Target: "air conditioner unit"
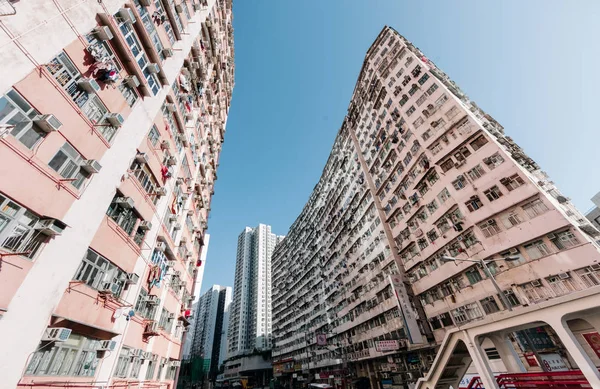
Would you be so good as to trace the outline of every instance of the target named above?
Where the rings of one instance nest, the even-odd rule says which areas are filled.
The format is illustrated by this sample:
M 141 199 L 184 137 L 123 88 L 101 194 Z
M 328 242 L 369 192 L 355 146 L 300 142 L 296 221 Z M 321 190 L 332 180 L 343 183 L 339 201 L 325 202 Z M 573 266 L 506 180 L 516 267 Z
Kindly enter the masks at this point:
M 87 172 L 90 173 L 98 173 L 101 169 L 102 167 L 100 163 L 96 160 L 90 159 L 92 160 L 87 160 L 82 163 L 81 168 Z
M 176 261 L 172 260 L 168 260 L 170 261 L 167 261 L 167 267 L 170 268 L 174 268 L 175 264 L 176 266 Z
M 164 57 L 168 58 L 173 56 L 173 50 L 170 48 L 166 48 L 162 50 L 162 53 Z
M 183 6 L 181 4 L 177 4 L 176 6 L 175 4 L 175 9 L 178 13 L 182 13 L 183 11 Z
M 126 23 L 135 23 L 136 21 L 135 15 L 133 11 L 131 9 L 127 8 L 121 8 L 118 13 L 119 13 L 120 18 Z
M 101 341 L 99 348 L 98 347 L 97 351 L 113 351 L 116 349 L 117 343 L 116 341 L 112 340 L 103 340 L 105 341 Z
M 126 76 L 124 79 L 125 83 L 131 88 L 135 88 L 139 87 L 140 83 L 139 79 L 134 75 L 129 75 L 131 76 Z
M 112 40 L 114 36 L 113 36 L 112 32 L 108 26 L 98 26 L 93 30 L 93 34 L 97 37 L 96 38 L 102 41 Z
M 535 287 L 541 287 L 542 285 L 542 284 L 539 280 L 535 280 L 531 282 L 531 285 Z
M 178 220 L 178 215 L 174 214 L 171 214 L 169 217 L 169 221 L 174 222 Z
M 125 283 L 128 284 L 137 284 L 139 280 L 139 275 L 138 275 L 135 273 L 127 273 L 125 279 Z
M 591 270 L 596 271 L 600 271 L 600 264 L 593 264 L 590 266 Z
M 115 199 L 115 204 L 117 204 L 125 208 L 130 209 L 134 207 L 134 200 L 130 197 L 119 197 Z
M 180 223 L 176 223 L 173 228 L 175 229 L 173 230 L 180 230 L 182 227 Z
M 124 121 L 124 119 L 122 115 L 118 113 L 110 113 L 106 115 L 106 118 L 111 125 L 115 127 L 119 127 L 123 125 Z
M 173 313 L 169 313 L 168 320 L 172 320 L 175 319 L 175 314 Z
M 144 301 L 145 303 L 150 305 L 154 305 L 158 304 L 159 300 L 159 299 L 157 296 L 153 295 L 149 295 L 145 297 Z
M 175 104 L 173 103 L 166 103 L 165 105 L 168 111 L 171 112 L 175 112 L 176 108 Z
M 185 114 L 186 121 L 187 120 L 193 120 L 194 116 L 192 112 L 189 112 Z M 189 146 L 189 141 L 188 143 L 187 139 L 181 139 L 185 147 Z
M 159 251 L 164 252 L 166 249 L 166 243 L 164 242 L 158 242 L 156 245 L 155 249 Z
M 157 361 L 158 361 L 159 356 L 157 354 L 153 354 L 152 353 L 151 360 L 156 362 Z
M 146 323 L 145 331 L 143 332 L 148 333 L 154 333 L 158 332 L 158 327 L 159 329 L 158 322 L 154 321 L 150 321 Z
M 144 353 L 142 349 L 134 349 L 132 350 L 130 355 L 134 357 L 141 357 L 143 353 Z
M 174 360 L 170 362 L 172 367 L 179 367 L 181 363 L 182 362 L 178 360 Z
M 41 340 L 43 341 L 47 341 L 62 342 L 68 340 L 72 331 L 71 329 L 60 327 L 56 327 L 54 328 L 47 328 L 44 333 Z
M 102 283 L 101 288 L 99 289 L 101 292 L 110 293 L 114 295 L 118 295 L 120 291 L 120 286 L 118 283 L 110 282 L 106 282 Z
M 150 352 L 143 352 L 141 358 L 147 360 L 151 359 L 152 357 L 152 353 Z
M 570 278 L 570 274 L 568 273 L 559 273 L 558 276 L 560 279 L 566 279 Z
M 147 221 L 141 221 L 139 225 L 139 228 L 146 231 L 151 229 L 152 227 L 152 226 L 151 222 Z
M 159 187 L 161 188 L 157 188 L 155 193 L 156 193 L 157 196 L 162 197 L 160 196 L 165 196 L 167 193 L 167 189 L 163 187 Z
M 48 133 L 58 130 L 62 127 L 62 123 L 51 114 L 47 114 L 43 115 L 38 115 L 33 118 L 33 123 L 40 129 Z
M 189 197 L 189 193 L 183 193 L 182 192 L 181 197 L 183 200 L 187 200 Z
M 146 69 L 147 69 L 149 73 L 154 74 L 158 73 L 160 72 L 160 68 L 158 64 L 154 63 L 149 63 L 151 64 L 148 64 Z
M 88 93 L 93 93 L 97 92 L 101 89 L 99 85 L 94 79 L 88 78 L 82 78 L 78 83 L 78 87 L 87 92 Z
M 173 273 L 173 277 L 179 278 L 181 275 L 181 271 L 176 271 Z
M 200 67 L 200 63 L 196 61 L 192 61 L 191 63 L 191 67 L 195 69 L 199 69 Z
M 556 238 L 556 235 L 552 233 L 553 234 L 549 234 L 547 235 L 548 239 L 549 239 L 551 240 Z
M 176 185 L 182 185 L 184 183 L 184 179 L 182 177 L 178 177 L 176 180 Z
M 140 164 L 146 164 L 149 162 L 149 158 L 147 154 L 142 152 L 138 152 L 135 157 L 135 161 Z
M 44 219 L 40 219 L 33 228 L 46 235 L 52 236 L 61 235 L 67 225 L 55 219 L 49 218 Z
M 176 165 L 177 161 L 175 157 L 173 156 L 169 156 L 171 157 L 168 157 L 167 161 L 167 165 L 170 166 Z

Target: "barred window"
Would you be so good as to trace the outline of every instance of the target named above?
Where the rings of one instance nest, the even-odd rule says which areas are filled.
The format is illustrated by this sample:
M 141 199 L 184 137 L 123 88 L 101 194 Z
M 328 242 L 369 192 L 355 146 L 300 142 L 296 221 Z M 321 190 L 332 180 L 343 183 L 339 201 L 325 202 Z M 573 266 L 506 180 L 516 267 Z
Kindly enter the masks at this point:
M 112 292 L 118 297 L 123 291 L 125 284 L 126 273 L 106 258 L 88 248 L 87 252 L 73 278 L 75 280 L 82 281 L 92 288 L 99 290 L 104 289 L 106 283 L 113 283 Z
M 13 126 L 9 133 L 13 136 L 29 149 L 31 149 L 38 144 L 41 139 L 46 136 L 46 133 L 33 124 L 33 118 L 40 113 L 32 107 L 22 96 L 12 89 L 4 95 L 0 97 L 0 126 Z
M 19 205 L 7 197 L 0 194 L 0 247 L 16 253 L 22 253 L 21 255 L 28 258 L 33 259 L 39 251 L 43 244 L 47 241 L 48 237 L 35 228 L 36 224 L 41 219 L 35 214 L 26 208 Z

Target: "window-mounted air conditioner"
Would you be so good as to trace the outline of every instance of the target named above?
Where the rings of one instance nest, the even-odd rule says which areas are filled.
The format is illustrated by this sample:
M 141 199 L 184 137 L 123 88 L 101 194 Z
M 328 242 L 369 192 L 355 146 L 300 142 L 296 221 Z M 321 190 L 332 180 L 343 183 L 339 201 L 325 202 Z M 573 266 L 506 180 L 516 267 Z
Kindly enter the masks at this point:
M 541 287 L 542 285 L 542 283 L 538 280 L 533 280 L 535 281 L 531 281 L 531 285 L 535 287 Z
M 181 363 L 182 362 L 178 360 L 174 360 L 170 362 L 171 366 L 174 367 L 179 367 Z
M 174 53 L 172 49 L 170 48 L 166 48 L 162 50 L 162 52 L 163 56 L 167 58 L 172 57 Z
M 570 274 L 568 273 L 559 273 L 558 276 L 560 279 L 568 279 L 570 278 Z
M 44 333 L 41 340 L 44 341 L 65 342 L 69 338 L 72 331 L 71 329 L 60 327 L 53 328 L 47 328 Z
M 158 242 L 156 245 L 156 250 L 163 252 L 166 250 L 166 243 L 164 242 Z
M 148 360 L 152 358 L 152 353 L 150 352 L 146 352 L 146 351 L 142 353 L 141 358 L 141 359 Z
M 158 327 L 159 329 L 158 322 L 155 321 L 151 321 L 146 323 L 145 333 L 154 333 L 158 332 Z
M 142 152 L 138 152 L 135 157 L 135 161 L 140 164 L 146 164 L 149 162 L 149 158 L 147 154 Z
M 136 357 L 141 357 L 143 352 L 143 350 L 141 349 L 132 349 L 130 353 L 131 356 Z
M 167 160 L 167 166 L 173 166 L 177 164 L 177 161 L 175 157 L 173 156 L 169 156 Z
M 97 173 L 101 170 L 102 166 L 101 165 L 97 160 L 91 159 L 92 160 L 87 160 L 82 163 L 81 166 L 82 169 L 89 173 Z
M 176 266 L 176 261 L 172 260 L 168 261 L 167 262 L 167 267 L 170 268 L 174 268 L 175 264 Z
M 176 223 L 173 228 L 175 229 L 173 230 L 180 230 L 182 227 L 180 223 Z
M 97 92 L 101 89 L 99 85 L 94 79 L 90 78 L 83 78 L 77 83 L 78 87 L 88 93 L 93 93 Z
M 151 222 L 147 221 L 141 221 L 139 227 L 141 229 L 145 231 L 149 230 L 153 227 L 152 226 Z
M 151 64 L 148 64 L 146 69 L 147 69 L 149 73 L 154 74 L 159 73 L 160 71 L 160 67 L 158 64 L 154 63 L 149 63 Z
M 600 264 L 593 264 L 590 266 L 591 270 L 596 271 L 600 271 Z
M 135 273 L 127 273 L 125 279 L 125 283 L 128 284 L 137 284 L 139 280 L 139 275 L 138 275 Z
M 181 4 L 177 4 L 176 6 L 175 4 L 175 10 L 179 13 L 183 13 L 183 6 Z
M 113 351 L 116 349 L 117 343 L 116 341 L 112 340 L 105 340 L 101 342 L 99 348 L 98 347 L 97 351 Z
M 110 113 L 106 115 L 106 119 L 111 125 L 115 127 L 119 127 L 123 125 L 124 121 L 124 119 L 122 115 L 118 113 Z
M 184 183 L 184 179 L 182 177 L 178 177 L 176 180 L 176 185 L 182 185 Z
M 54 236 L 62 234 L 66 226 L 65 224 L 56 219 L 50 218 L 40 219 L 33 228 L 46 235 Z
M 134 207 L 134 200 L 130 197 L 119 197 L 115 199 L 115 204 L 117 204 L 125 208 L 130 209 Z
M 139 79 L 134 75 L 129 75 L 131 76 L 126 76 L 124 79 L 125 83 L 131 88 L 135 88 L 139 87 L 140 83 Z
M 159 187 L 161 188 L 156 189 L 156 195 L 160 197 L 163 196 L 165 196 L 167 193 L 167 189 L 163 187 Z
M 175 104 L 173 103 L 166 103 L 165 105 L 168 111 L 171 112 L 175 112 L 176 108 Z
M 51 132 L 56 131 L 62 127 L 62 123 L 51 114 L 46 114 L 44 115 L 38 115 L 33 118 L 33 123 L 40 129 L 48 133 Z
M 175 319 L 175 314 L 173 313 L 169 313 L 168 318 L 168 320 L 172 320 Z
M 120 290 L 120 286 L 118 283 L 110 282 L 103 282 L 100 289 L 101 292 L 110 293 L 114 295 L 118 295 Z
M 98 39 L 102 41 L 112 40 L 114 36 L 113 36 L 112 32 L 108 26 L 99 26 L 94 29 L 93 33 L 96 37 Z
M 122 8 L 120 9 L 119 9 L 118 13 L 121 19 L 126 23 L 135 23 L 136 21 L 135 15 L 133 11 L 131 9 L 127 8 Z
M 145 297 L 144 301 L 146 304 L 153 305 L 158 304 L 159 300 L 157 296 L 153 295 L 149 295 Z

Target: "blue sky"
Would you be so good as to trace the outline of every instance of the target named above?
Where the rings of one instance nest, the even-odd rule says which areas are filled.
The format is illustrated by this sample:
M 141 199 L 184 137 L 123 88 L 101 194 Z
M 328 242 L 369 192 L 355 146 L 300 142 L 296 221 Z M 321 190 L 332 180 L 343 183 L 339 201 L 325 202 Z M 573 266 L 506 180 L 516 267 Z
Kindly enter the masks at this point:
M 600 1 L 511 0 L 493 1 L 308 0 L 304 1 L 274 0 L 234 0 L 236 82 L 209 223 L 211 237 L 202 290 L 207 290 L 212 284 L 233 285 L 237 236 L 246 225 L 270 224 L 276 234 L 285 234 L 307 200 L 322 171 L 335 135 L 342 122 L 366 51 L 384 25 L 390 25 L 410 40 L 451 77 L 474 101 L 503 125 L 507 133 L 531 155 L 583 212 L 592 205 L 589 200 L 600 188 L 600 175 L 595 158 L 600 140 L 597 117 L 600 112 L 600 84 L 598 73 L 600 50 L 597 40 L 600 35 Z

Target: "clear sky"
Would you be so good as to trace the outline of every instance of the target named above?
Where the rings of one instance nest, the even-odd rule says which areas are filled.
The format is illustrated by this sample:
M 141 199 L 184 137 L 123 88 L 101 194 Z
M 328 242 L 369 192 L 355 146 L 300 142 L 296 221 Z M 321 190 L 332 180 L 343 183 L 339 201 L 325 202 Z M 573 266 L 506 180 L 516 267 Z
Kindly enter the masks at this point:
M 546 0 L 458 1 L 346 0 L 234 0 L 235 85 L 209 223 L 211 237 L 202 290 L 206 290 L 213 284 L 233 286 L 237 237 L 244 227 L 263 223 L 272 225 L 274 233 L 285 234 L 301 210 L 321 174 L 336 133 L 344 118 L 365 53 L 384 25 L 390 25 L 410 40 L 451 77 L 481 107 L 503 125 L 507 133 L 531 155 L 583 212 L 592 205 L 589 200 L 600 188 L 600 172 L 598 168 L 600 100 L 600 1 Z

